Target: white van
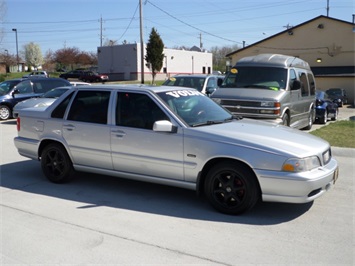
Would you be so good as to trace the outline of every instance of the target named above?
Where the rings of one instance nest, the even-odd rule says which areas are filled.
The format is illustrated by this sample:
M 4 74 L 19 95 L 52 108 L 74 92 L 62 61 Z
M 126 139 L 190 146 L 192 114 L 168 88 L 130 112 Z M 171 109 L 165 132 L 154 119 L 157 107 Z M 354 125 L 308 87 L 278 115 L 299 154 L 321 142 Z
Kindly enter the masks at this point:
M 300 129 L 310 129 L 315 119 L 315 112 L 316 88 L 314 76 L 307 62 L 296 57 L 277 54 L 261 54 L 254 56 L 241 58 L 226 76 L 222 84 L 210 97 L 236 115 L 251 118 L 260 119 Z

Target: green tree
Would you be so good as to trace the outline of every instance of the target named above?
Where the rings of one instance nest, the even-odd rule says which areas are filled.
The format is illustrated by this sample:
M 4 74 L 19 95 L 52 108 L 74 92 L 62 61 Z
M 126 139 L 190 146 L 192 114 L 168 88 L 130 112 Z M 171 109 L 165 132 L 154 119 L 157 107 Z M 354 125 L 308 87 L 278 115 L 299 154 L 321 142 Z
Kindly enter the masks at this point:
M 37 68 L 43 64 L 43 58 L 40 46 L 39 45 L 32 42 L 29 43 L 24 46 L 25 60 L 26 64 L 30 67 L 32 67 Z
M 146 50 L 146 54 L 145 59 L 146 61 L 149 65 L 152 75 L 152 83 L 154 83 L 155 79 L 156 73 L 160 71 L 163 65 L 164 54 L 163 53 L 164 48 L 164 44 L 160 36 L 157 32 L 155 28 L 152 28 L 147 45 Z

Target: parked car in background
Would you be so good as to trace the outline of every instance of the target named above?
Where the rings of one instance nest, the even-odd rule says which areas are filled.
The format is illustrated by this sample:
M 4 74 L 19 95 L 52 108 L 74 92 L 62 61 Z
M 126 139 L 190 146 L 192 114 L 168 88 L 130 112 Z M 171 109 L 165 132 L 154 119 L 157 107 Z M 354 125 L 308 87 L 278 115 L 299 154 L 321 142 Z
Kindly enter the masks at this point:
M 34 71 L 28 74 L 23 76 L 23 78 L 27 78 L 34 77 L 32 78 L 41 77 L 49 77 L 48 73 L 45 71 Z
M 203 93 L 207 95 L 208 95 L 219 87 L 220 83 L 221 85 L 225 77 L 222 75 L 218 75 L 198 74 L 194 74 L 190 75 L 176 75 L 170 78 L 163 83 L 164 86 L 179 86 L 191 88 L 194 88 Z
M 326 124 L 328 120 L 328 118 L 332 118 L 330 119 L 336 121 L 338 117 L 338 112 L 339 112 L 337 103 L 333 102 L 332 98 L 325 92 L 323 91 L 317 91 L 316 96 L 316 121 L 317 121 L 321 124 Z
M 251 56 L 240 59 L 227 75 L 222 85 L 210 97 L 236 115 L 251 118 L 300 129 L 310 130 L 315 119 L 315 96 L 316 88 L 315 79 L 309 64 L 305 61 L 299 58 L 292 56 L 277 54 L 260 54 L 255 56 Z
M 109 78 L 108 76 L 104 74 L 100 74 L 92 71 L 84 71 L 78 79 L 84 82 L 105 82 L 109 80 Z
M 85 71 L 81 70 L 74 70 L 67 72 L 59 75 L 60 78 L 67 79 L 79 79 L 79 78 L 83 73 Z
M 333 100 L 339 107 L 341 107 L 345 104 L 347 104 L 348 100 L 346 92 L 346 90 L 341 88 L 329 88 L 331 89 L 326 90 L 327 95 L 328 93 L 329 98 Z
M 229 214 L 239 214 L 252 208 L 259 200 L 294 203 L 305 203 L 313 201 L 331 188 L 338 178 L 337 161 L 333 158 L 329 143 L 320 138 L 304 132 L 283 126 L 247 119 L 236 118 L 228 111 L 203 94 L 191 88 L 163 86 L 119 85 L 98 85 L 96 86 L 81 86 L 68 90 L 49 107 L 29 108 L 20 110 L 17 126 L 18 136 L 14 139 L 15 145 L 21 155 L 41 162 L 42 171 L 49 180 L 56 183 L 62 183 L 70 180 L 76 170 L 174 186 L 194 190 L 206 195 L 212 206 L 221 212 Z
M 81 86 L 92 85 L 90 83 L 79 81 L 70 81 L 70 84 L 73 86 Z
M 0 120 L 6 120 L 12 117 L 13 108 L 17 103 L 27 99 L 41 96 L 44 93 L 56 87 L 66 86 L 70 86 L 70 83 L 68 81 L 58 78 L 36 78 L 34 79 L 25 79 L 16 84 L 13 88 L 7 91 L 7 92 L 0 96 Z
M 19 110 L 26 108 L 33 107 L 45 107 L 49 106 L 58 98 L 64 93 L 68 90 L 72 88 L 72 86 L 68 86 L 64 87 L 58 87 L 51 90 L 41 95 L 40 97 L 32 98 L 22 101 L 16 104 L 13 109 L 13 117 L 16 118 L 18 117 Z

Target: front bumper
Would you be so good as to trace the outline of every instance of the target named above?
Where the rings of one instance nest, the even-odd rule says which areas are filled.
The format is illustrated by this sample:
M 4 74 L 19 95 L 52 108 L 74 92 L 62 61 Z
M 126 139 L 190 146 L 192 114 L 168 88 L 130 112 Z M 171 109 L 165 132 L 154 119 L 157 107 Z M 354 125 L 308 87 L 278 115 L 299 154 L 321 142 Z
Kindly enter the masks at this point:
M 324 194 L 327 191 L 333 186 L 338 177 L 338 165 L 336 160 L 332 158 L 327 165 L 318 168 L 311 171 L 299 173 L 293 173 L 258 170 L 256 171 L 262 192 L 262 201 L 293 203 L 305 203 L 310 202 Z

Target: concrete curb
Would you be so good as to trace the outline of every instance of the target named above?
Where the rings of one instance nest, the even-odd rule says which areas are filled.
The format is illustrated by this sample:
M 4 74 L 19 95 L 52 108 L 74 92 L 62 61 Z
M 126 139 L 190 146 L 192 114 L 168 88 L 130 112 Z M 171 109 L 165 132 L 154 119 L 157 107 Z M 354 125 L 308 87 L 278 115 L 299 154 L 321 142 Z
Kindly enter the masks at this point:
M 355 158 L 355 149 L 353 148 L 334 147 L 331 147 L 332 153 L 333 156 L 337 156 L 350 157 Z

